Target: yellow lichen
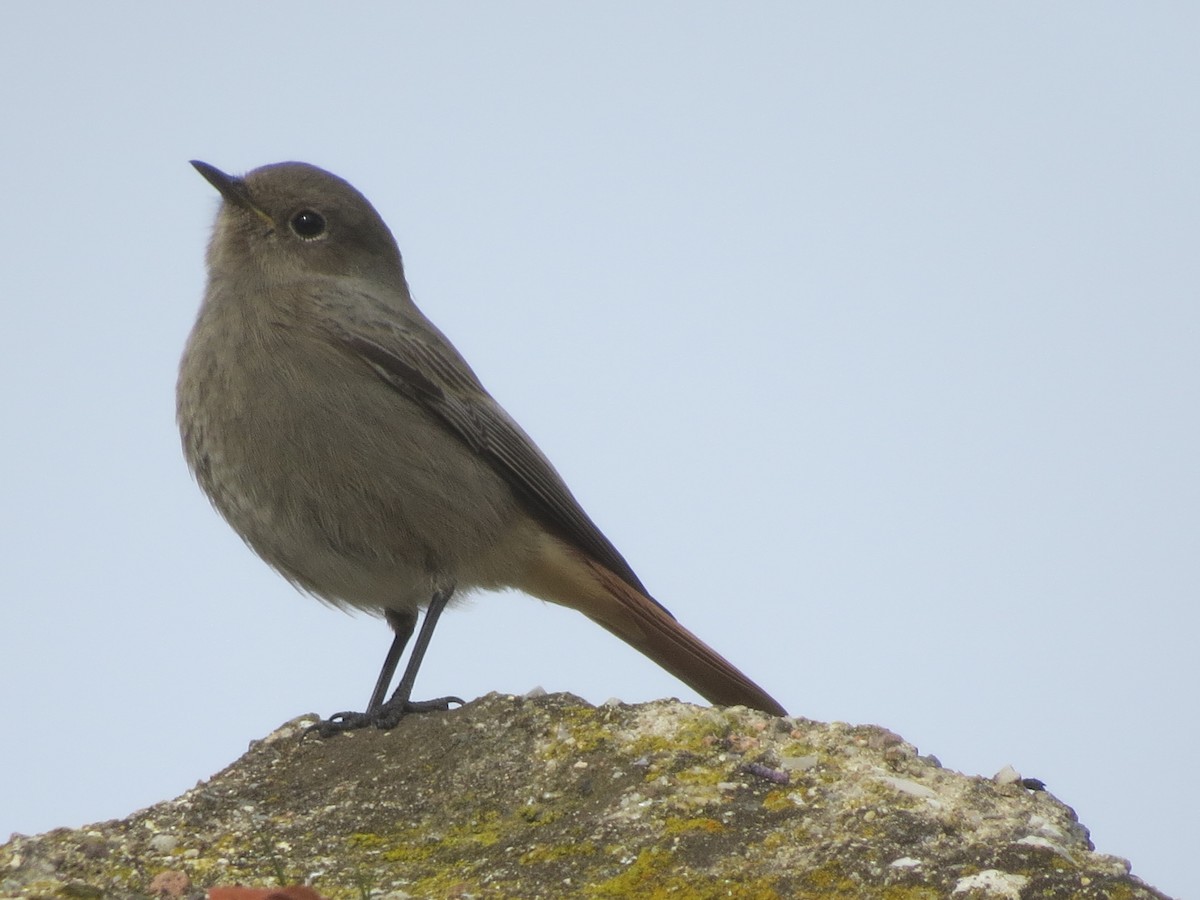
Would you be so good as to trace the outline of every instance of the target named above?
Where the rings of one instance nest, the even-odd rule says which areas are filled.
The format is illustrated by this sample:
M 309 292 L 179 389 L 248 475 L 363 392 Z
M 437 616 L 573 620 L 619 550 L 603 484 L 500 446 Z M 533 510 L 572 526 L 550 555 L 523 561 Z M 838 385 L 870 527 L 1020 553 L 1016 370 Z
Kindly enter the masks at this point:
M 692 876 L 680 874 L 670 853 L 657 849 L 650 849 L 642 852 L 626 869 L 616 876 L 585 889 L 585 896 L 599 898 L 624 898 L 636 897 L 640 900 L 750 900 L 777 900 L 781 896 L 768 878 L 714 878 L 700 882 Z
M 717 833 L 725 830 L 725 826 L 720 822 L 711 818 L 701 817 L 690 818 L 668 817 L 663 824 L 663 833 L 667 835 L 675 835 L 688 832 L 701 831 L 711 833 Z
M 577 843 L 568 843 L 554 846 L 548 845 L 536 845 L 521 856 L 519 861 L 523 865 L 537 865 L 555 862 L 562 860 L 594 855 L 599 851 L 592 842 L 584 841 Z

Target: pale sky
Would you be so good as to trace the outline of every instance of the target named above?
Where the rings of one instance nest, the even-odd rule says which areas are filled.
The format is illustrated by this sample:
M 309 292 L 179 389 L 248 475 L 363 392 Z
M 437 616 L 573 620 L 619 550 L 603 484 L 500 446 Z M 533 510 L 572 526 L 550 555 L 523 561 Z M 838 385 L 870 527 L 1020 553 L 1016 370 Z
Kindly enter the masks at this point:
M 6 213 L 0 220 L 6 323 L 1 332 L 0 565 L 6 584 L 0 611 L 0 838 L 118 817 L 191 788 L 291 716 L 363 707 L 390 637 L 381 621 L 339 613 L 297 593 L 251 554 L 211 509 L 185 470 L 173 419 L 175 367 L 204 286 L 203 252 L 218 196 L 186 163 L 196 157 L 233 173 L 289 158 L 316 163 L 348 179 L 368 196 L 397 234 L 416 299 L 542 448 L 657 598 L 800 716 L 886 726 L 956 770 L 989 776 L 1009 763 L 1076 809 L 1100 850 L 1131 858 L 1135 873 L 1174 896 L 1200 896 L 1194 861 L 1200 572 L 1200 254 L 1200 6 L 1193 4 L 542 3 L 486 4 L 29 4 L 7 8 L 0 42 Z M 444 616 L 416 689 L 417 696 L 568 690 L 594 702 L 696 695 L 581 616 L 514 595 L 484 595 Z

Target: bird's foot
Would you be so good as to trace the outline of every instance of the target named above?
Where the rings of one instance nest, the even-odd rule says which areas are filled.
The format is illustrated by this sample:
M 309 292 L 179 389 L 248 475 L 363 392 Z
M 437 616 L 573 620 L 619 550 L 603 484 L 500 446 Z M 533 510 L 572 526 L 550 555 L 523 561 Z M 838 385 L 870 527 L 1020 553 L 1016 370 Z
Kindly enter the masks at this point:
M 322 738 L 345 732 L 371 727 L 387 730 L 396 727 L 405 715 L 435 711 L 447 711 L 452 703 L 462 706 L 465 702 L 459 697 L 447 696 L 425 701 L 402 700 L 394 698 L 375 709 L 364 712 L 345 711 L 336 713 L 306 729 L 305 734 L 315 733 Z

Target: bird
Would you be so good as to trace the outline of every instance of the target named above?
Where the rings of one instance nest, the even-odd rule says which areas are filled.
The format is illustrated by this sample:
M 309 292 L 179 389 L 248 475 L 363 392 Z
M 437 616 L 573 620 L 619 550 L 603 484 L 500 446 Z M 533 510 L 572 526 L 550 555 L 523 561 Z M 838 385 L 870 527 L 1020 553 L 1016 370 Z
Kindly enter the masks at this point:
M 717 705 L 741 705 L 782 717 L 784 706 L 683 625 L 656 599 L 581 506 L 546 456 L 485 388 L 461 354 L 413 302 L 399 248 L 388 226 L 366 197 L 343 178 L 304 162 L 263 165 L 238 178 L 197 159 L 191 164 L 222 196 L 208 249 L 206 290 L 181 359 L 177 388 L 177 419 L 186 462 L 213 506 L 251 549 L 297 588 L 335 606 L 381 614 L 394 634 L 366 710 L 337 712 L 314 727 L 325 736 L 364 727 L 393 728 L 408 714 L 448 709 L 459 697 L 412 700 L 416 676 L 440 615 L 451 601 L 473 591 L 511 588 L 582 613 Z M 424 617 L 401 680 L 389 697 L 388 689 L 424 609 Z

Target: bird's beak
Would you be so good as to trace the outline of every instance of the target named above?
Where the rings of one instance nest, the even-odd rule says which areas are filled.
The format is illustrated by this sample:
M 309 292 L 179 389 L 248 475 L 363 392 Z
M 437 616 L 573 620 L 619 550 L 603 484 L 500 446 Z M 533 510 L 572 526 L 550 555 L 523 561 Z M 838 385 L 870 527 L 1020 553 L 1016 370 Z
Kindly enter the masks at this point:
M 244 180 L 228 175 L 210 164 L 197 160 L 191 160 L 191 164 L 212 186 L 216 188 L 225 200 L 235 206 L 255 213 L 263 219 L 274 229 L 275 223 L 269 216 L 254 204 Z

